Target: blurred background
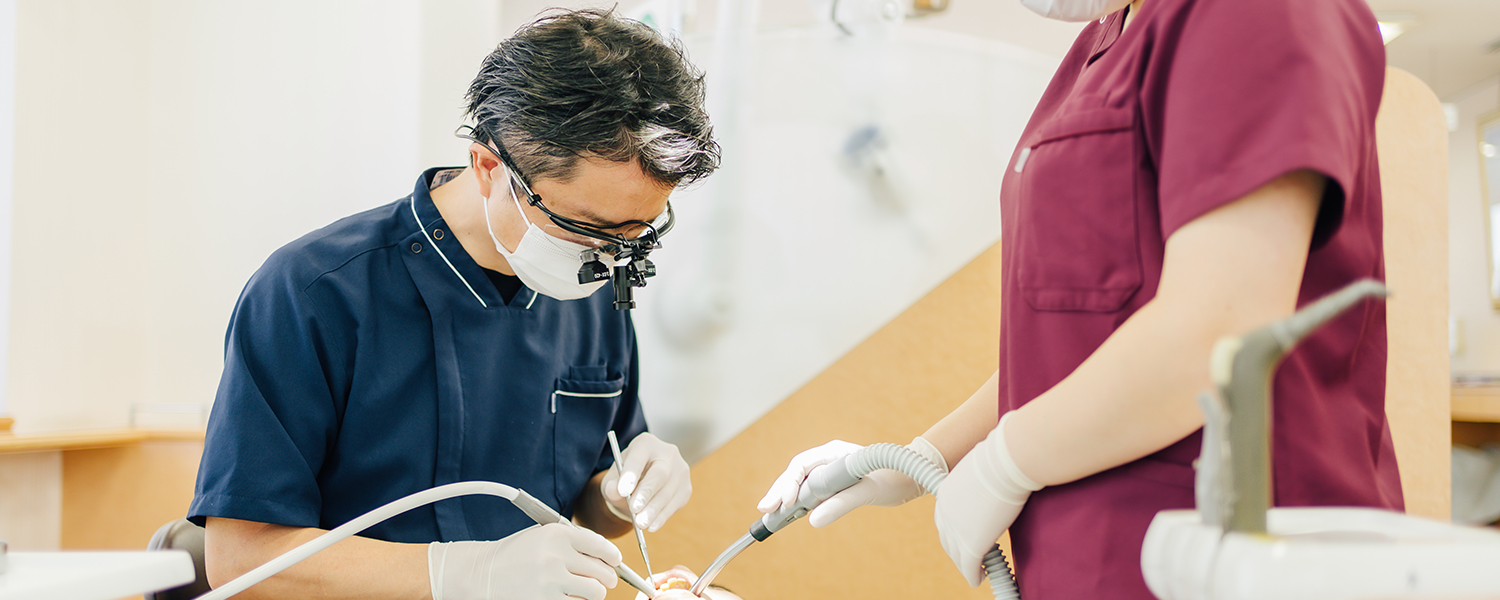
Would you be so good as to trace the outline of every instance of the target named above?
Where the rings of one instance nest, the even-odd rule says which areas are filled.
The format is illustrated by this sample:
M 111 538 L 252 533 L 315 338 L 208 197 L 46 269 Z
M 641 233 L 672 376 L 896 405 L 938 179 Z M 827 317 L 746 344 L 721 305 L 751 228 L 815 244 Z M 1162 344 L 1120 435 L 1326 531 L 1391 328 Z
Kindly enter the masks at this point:
M 1012 0 L 629 0 L 619 3 L 520 0 L 268 0 L 253 2 L 182 0 L 0 0 L 0 354 L 0 416 L 11 417 L 15 436 L 132 428 L 201 428 L 218 384 L 225 327 L 240 288 L 272 250 L 335 219 L 403 197 L 425 167 L 464 164 L 466 143 L 453 137 L 467 83 L 493 45 L 549 7 L 613 7 L 680 39 L 706 75 L 725 168 L 705 182 L 673 196 L 680 223 L 653 257 L 661 274 L 638 294 L 643 400 L 652 427 L 694 461 L 721 445 L 998 240 L 1000 174 L 1039 94 L 1082 25 L 1043 20 Z M 1500 314 L 1491 287 L 1491 249 L 1481 130 L 1500 107 L 1500 4 L 1492 0 L 1370 0 L 1387 36 L 1389 63 L 1421 78 L 1445 104 L 1450 134 L 1451 363 L 1457 380 L 1486 380 L 1500 374 Z M 47 452 L 0 454 L 0 524 L 54 518 L 63 458 Z M 58 537 L 36 532 L 22 547 L 58 547 Z

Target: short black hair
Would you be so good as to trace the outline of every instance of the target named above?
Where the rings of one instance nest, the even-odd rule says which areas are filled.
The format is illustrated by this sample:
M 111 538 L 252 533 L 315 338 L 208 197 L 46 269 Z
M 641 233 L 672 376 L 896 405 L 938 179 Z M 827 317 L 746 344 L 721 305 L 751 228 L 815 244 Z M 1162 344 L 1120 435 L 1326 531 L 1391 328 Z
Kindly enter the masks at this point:
M 474 121 L 474 137 L 482 143 L 496 142 L 513 160 L 523 178 L 571 179 L 579 157 L 597 157 L 619 162 L 638 160 L 646 175 L 674 188 L 697 181 L 717 170 L 721 150 L 712 137 L 712 128 L 705 107 L 704 74 L 689 62 L 680 41 L 667 41 L 645 24 L 615 15 L 612 8 L 554 12 L 526 26 L 500 44 L 486 59 L 466 94 L 467 116 Z

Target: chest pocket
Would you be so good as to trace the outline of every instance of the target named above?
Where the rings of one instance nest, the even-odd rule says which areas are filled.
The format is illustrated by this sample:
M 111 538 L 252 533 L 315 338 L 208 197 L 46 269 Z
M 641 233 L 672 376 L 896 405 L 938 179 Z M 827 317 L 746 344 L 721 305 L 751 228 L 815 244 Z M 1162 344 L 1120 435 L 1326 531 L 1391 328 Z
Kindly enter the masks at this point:
M 1138 164 L 1133 107 L 1079 109 L 1061 114 L 1040 128 L 1034 141 L 1020 152 L 1014 168 L 1021 176 L 1018 237 L 1019 241 L 1018 279 L 1025 301 L 1036 311 L 1117 312 L 1142 284 L 1142 272 L 1138 244 L 1135 175 Z
M 572 367 L 567 378 L 558 378 L 549 404 L 554 415 L 555 492 L 560 506 L 570 509 L 599 461 L 607 443 L 606 434 L 614 421 L 622 399 L 625 383 L 625 376 L 609 377 L 604 367 Z

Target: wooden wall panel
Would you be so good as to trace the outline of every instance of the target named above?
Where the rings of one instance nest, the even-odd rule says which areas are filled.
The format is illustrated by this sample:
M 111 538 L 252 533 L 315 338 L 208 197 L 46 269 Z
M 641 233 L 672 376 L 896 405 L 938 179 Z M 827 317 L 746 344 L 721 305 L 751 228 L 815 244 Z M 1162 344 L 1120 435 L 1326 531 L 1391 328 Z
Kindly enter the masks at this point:
M 1445 118 L 1437 97 L 1414 75 L 1389 67 L 1377 128 L 1384 211 L 1387 282 L 1393 294 L 1387 301 L 1389 351 L 1387 371 L 1387 412 L 1397 452 L 1408 513 L 1447 520 L 1451 510 L 1450 457 L 1450 379 L 1448 345 L 1448 259 L 1447 134 Z
M 659 571 L 678 563 L 700 572 L 760 515 L 753 506 L 793 454 L 835 438 L 861 443 L 909 441 L 962 402 L 995 371 L 998 359 L 1000 254 L 995 245 L 721 448 L 693 466 L 694 499 L 660 532 L 648 535 L 654 565 Z M 821 531 L 799 522 L 749 549 L 731 564 L 716 580 L 750 600 L 778 598 L 988 598 L 988 588 L 969 589 L 957 575 L 940 546 L 932 522 L 932 500 L 930 496 L 896 509 L 872 508 L 857 511 Z M 614 540 L 636 570 L 643 570 L 633 535 Z M 608 598 L 629 599 L 635 592 L 622 584 Z
M 144 549 L 156 529 L 166 522 L 185 516 L 190 503 L 203 444 L 200 433 L 197 439 L 151 439 L 119 447 L 66 451 L 63 458 L 63 471 L 61 548 L 66 549 Z

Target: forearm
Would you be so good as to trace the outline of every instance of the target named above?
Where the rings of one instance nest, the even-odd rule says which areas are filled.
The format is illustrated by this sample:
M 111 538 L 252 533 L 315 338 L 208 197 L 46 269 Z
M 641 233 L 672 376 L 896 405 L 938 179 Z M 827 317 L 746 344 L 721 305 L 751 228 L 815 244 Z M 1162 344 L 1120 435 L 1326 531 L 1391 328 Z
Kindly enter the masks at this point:
M 623 535 L 631 530 L 631 524 L 615 516 L 608 508 L 600 490 L 604 477 L 608 471 L 599 471 L 587 482 L 575 503 L 574 519 L 580 525 L 594 531 L 607 538 L 615 538 Z
M 237 598 L 253 599 L 297 598 L 321 600 L 362 599 L 431 599 L 427 562 L 427 545 L 394 543 L 355 536 L 335 544 L 239 594 Z M 206 567 L 211 585 L 217 587 L 324 533 L 317 528 L 300 528 L 231 519 L 208 518 L 205 542 Z
M 1007 426 L 1008 445 L 1019 468 L 1038 483 L 1055 486 L 1147 456 L 1194 432 L 1203 422 L 1195 403 L 1196 395 L 1211 385 L 1208 367 L 1209 352 L 1216 336 L 1183 320 L 1162 304 L 1148 304 L 1135 314 L 1070 376 L 1017 411 Z
M 942 454 L 949 468 L 955 465 L 980 441 L 984 439 L 998 421 L 998 370 L 965 402 L 927 430 L 922 436 Z

